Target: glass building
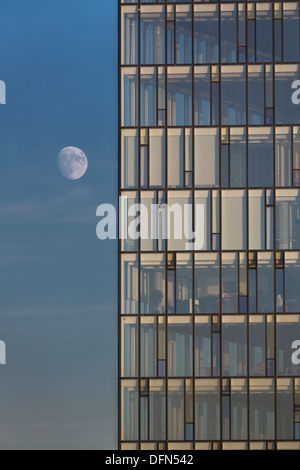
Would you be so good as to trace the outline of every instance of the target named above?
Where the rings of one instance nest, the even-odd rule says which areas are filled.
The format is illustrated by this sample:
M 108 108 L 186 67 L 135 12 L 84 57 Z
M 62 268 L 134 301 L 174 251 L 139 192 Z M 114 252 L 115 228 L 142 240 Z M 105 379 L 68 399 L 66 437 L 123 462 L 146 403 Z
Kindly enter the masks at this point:
M 196 205 L 200 201 L 204 208 L 205 226 L 204 242 L 201 250 L 189 250 L 184 242 L 174 237 L 164 241 L 160 234 L 154 239 L 121 239 L 119 247 L 119 449 L 136 450 L 300 449 L 300 366 L 292 362 L 292 343 L 300 338 L 300 106 L 291 102 L 296 80 L 300 80 L 300 2 L 168 0 L 119 1 L 119 195 L 126 196 L 128 206 L 137 203 L 145 205 L 171 203 Z

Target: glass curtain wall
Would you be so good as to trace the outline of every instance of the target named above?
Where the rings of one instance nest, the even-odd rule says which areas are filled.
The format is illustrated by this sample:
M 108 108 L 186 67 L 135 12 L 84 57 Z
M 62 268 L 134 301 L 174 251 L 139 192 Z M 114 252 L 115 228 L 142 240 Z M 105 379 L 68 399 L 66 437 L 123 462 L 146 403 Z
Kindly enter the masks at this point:
M 300 449 L 300 351 L 300 247 L 300 103 L 300 1 L 271 1 L 119 0 L 119 193 L 120 199 L 119 285 L 119 447 L 123 450 L 213 450 L 224 449 L 247 450 Z M 191 244 L 199 229 L 200 246 Z M 174 207 L 180 211 L 181 217 L 175 218 Z M 134 226 L 139 236 L 131 237 Z

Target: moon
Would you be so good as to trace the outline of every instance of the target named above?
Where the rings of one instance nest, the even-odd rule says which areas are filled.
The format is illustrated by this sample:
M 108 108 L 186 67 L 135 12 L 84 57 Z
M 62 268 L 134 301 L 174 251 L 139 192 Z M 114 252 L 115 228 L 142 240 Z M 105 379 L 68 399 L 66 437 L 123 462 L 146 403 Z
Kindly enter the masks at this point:
M 76 180 L 82 177 L 85 173 L 87 169 L 88 165 L 88 160 L 84 152 L 78 148 L 74 147 L 66 147 L 60 151 L 57 158 L 58 164 L 60 171 L 65 178 L 72 180 Z

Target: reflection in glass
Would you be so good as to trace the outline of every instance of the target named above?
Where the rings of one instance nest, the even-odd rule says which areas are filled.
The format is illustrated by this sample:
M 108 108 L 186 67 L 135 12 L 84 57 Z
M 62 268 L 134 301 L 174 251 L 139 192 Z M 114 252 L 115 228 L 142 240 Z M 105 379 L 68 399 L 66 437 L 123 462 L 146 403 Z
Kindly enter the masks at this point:
M 248 135 L 248 155 L 249 187 L 264 187 L 273 186 L 273 132 L 272 128 L 264 127 L 266 128 L 249 128 Z
M 192 319 L 188 317 L 173 316 L 168 318 L 168 375 L 171 377 L 179 377 L 190 376 L 192 375 L 193 353 L 193 336 Z
M 141 273 L 140 277 L 141 281 L 141 313 L 160 314 L 165 313 L 165 256 L 162 254 L 141 254 Z
M 250 422 L 250 439 L 255 440 L 273 440 L 275 436 L 275 404 L 274 383 L 274 379 L 250 379 L 249 383 L 250 389 L 249 394 L 250 410 L 249 414 Z
M 266 339 L 265 320 L 265 316 L 259 315 L 254 315 L 249 317 L 249 376 L 266 376 Z
M 238 257 L 237 253 L 223 253 L 222 256 L 222 313 L 238 313 Z
M 219 20 L 218 16 L 219 5 L 195 5 L 194 10 L 194 62 L 199 64 L 212 63 L 217 63 L 219 58 Z
M 218 313 L 220 310 L 220 288 L 219 284 L 220 270 L 220 259 L 219 254 L 215 254 L 195 253 L 195 313 Z
M 247 325 L 246 316 L 222 316 L 222 376 L 243 376 L 247 375 Z
M 199 316 L 195 318 L 195 377 L 207 377 L 211 376 L 211 317 L 207 316 Z
M 238 65 L 240 66 L 221 66 L 221 119 L 222 125 L 244 125 L 246 122 L 246 87 L 245 66 Z
M 196 440 L 220 440 L 220 384 L 218 379 L 195 379 L 195 436 Z

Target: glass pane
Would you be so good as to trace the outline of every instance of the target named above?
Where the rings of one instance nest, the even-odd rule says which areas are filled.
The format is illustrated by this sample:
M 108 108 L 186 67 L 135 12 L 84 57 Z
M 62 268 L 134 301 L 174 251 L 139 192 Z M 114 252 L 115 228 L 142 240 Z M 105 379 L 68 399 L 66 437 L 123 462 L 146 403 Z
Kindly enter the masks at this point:
M 156 129 L 150 129 L 149 136 L 149 183 L 150 187 L 165 187 L 165 131 Z
M 275 404 L 274 383 L 274 379 L 267 379 L 250 379 L 250 397 L 249 395 L 250 403 L 250 439 L 255 440 L 273 440 L 275 436 Z
M 121 29 L 122 47 L 121 60 L 122 64 L 130 65 L 134 65 L 138 63 L 138 8 L 134 6 L 123 6 L 121 13 Z
M 168 383 L 168 440 L 184 440 L 184 380 L 169 380 Z
M 140 20 L 140 40 L 141 60 L 141 64 L 163 64 L 165 61 L 165 6 L 156 5 L 146 6 L 147 5 L 141 7 Z
M 221 115 L 222 125 L 244 125 L 246 122 L 246 87 L 245 66 L 221 66 Z
M 138 382 L 137 380 L 123 380 L 121 386 L 121 398 L 122 402 L 121 425 L 121 439 L 131 441 L 138 440 L 139 428 L 139 416 L 138 411 L 139 407 Z
M 273 186 L 273 132 L 272 128 L 249 128 L 248 142 L 249 142 L 248 148 L 249 182 L 249 187 L 264 187 Z
M 192 376 L 193 352 L 193 331 L 192 320 L 188 317 L 173 316 L 168 318 L 168 375 L 171 377 L 181 377 Z
M 223 190 L 222 195 L 222 250 L 239 250 L 246 249 L 247 239 L 246 202 L 246 192 L 242 190 Z
M 211 96 L 211 87 L 210 68 L 206 66 L 194 67 L 194 117 L 195 125 L 204 126 L 210 125 L 210 118 Z
M 187 64 L 192 62 L 192 7 L 187 5 L 176 5 L 176 24 L 175 28 L 176 32 L 176 64 Z
M 168 129 L 168 187 L 183 187 L 184 177 L 183 179 L 184 165 L 184 137 L 182 129 Z
M 121 318 L 121 348 L 122 354 L 121 371 L 122 377 L 134 377 L 138 376 L 138 351 L 139 347 L 138 342 L 139 337 L 138 332 L 138 319 L 134 317 L 130 317 L 126 318 Z
M 150 380 L 149 395 L 149 407 L 150 429 L 150 440 L 156 441 L 165 440 L 166 438 L 166 399 L 165 380 Z
M 299 290 L 300 280 L 300 253 L 290 252 L 285 254 L 285 267 L 284 271 L 285 277 L 285 298 L 286 312 L 293 313 L 298 313 L 300 310 L 300 294 Z
M 283 58 L 284 62 L 299 62 L 299 4 L 296 2 L 289 3 L 285 2 L 283 5 Z
M 209 254 L 195 253 L 195 313 L 218 313 L 220 310 L 220 260 L 219 254 Z
M 277 382 L 277 438 L 284 440 L 293 440 L 293 413 L 294 409 L 293 404 L 293 383 L 292 379 L 278 379 Z
M 294 64 L 275 65 L 275 124 L 300 124 L 300 106 L 293 104 L 291 97 L 292 97 L 292 88 L 291 90 L 292 83 L 300 78 L 299 73 L 299 65 Z
M 127 127 L 134 127 L 138 126 L 138 69 L 134 67 L 132 68 L 123 68 L 121 74 L 121 94 L 122 98 L 121 117 L 121 125 Z
M 229 5 L 221 5 L 221 62 L 224 63 L 233 63 L 237 61 L 237 5 L 231 4 Z
M 192 273 L 193 263 L 193 259 L 191 254 L 177 254 L 176 269 L 176 312 L 180 314 L 193 314 L 193 282 Z
M 276 331 L 277 337 L 276 346 L 277 368 L 277 376 L 290 376 L 299 375 L 300 371 L 300 366 L 293 364 L 292 360 L 292 356 L 293 350 L 291 346 L 294 341 L 300 338 L 300 315 L 278 315 L 276 320 Z
M 260 315 L 255 316 L 250 316 L 249 319 L 249 376 L 266 376 L 266 338 L 265 321 L 265 317 Z
M 276 190 L 276 249 L 300 249 L 300 207 L 300 195 L 299 190 L 293 189 L 284 189 L 280 190 Z
M 188 126 L 192 124 L 192 75 L 190 67 L 168 67 L 168 126 Z
M 195 436 L 196 440 L 220 440 L 220 384 L 218 379 L 195 379 Z
M 157 332 L 156 317 L 141 317 L 141 332 L 140 337 L 141 345 L 140 358 L 141 376 L 146 377 L 153 377 L 157 375 Z
M 217 128 L 206 129 L 195 129 L 195 187 L 218 187 L 219 183 L 219 132 Z
M 243 376 L 247 375 L 247 322 L 245 316 L 236 316 L 232 317 L 228 316 L 222 316 L 222 376 Z
M 243 128 L 230 128 L 230 188 L 239 187 L 246 187 L 246 130 Z
M 122 176 L 122 188 L 127 189 L 134 188 L 138 188 L 138 170 L 139 166 L 138 161 L 139 161 L 138 132 L 137 130 L 123 130 L 122 133 L 121 143 L 122 147 L 121 149 L 122 159 L 122 168 L 121 172 Z
M 249 249 L 253 250 L 265 248 L 265 190 L 249 190 L 248 197 L 248 202 L 249 220 L 248 224 L 249 238 Z
M 137 255 L 123 255 L 121 259 L 121 314 L 135 314 L 139 313 L 138 302 L 138 259 Z
M 211 376 L 211 318 L 207 316 L 196 317 L 195 322 L 195 377 L 207 377 Z
M 141 89 L 140 98 L 140 107 L 141 117 L 140 122 L 141 126 L 156 126 L 157 122 L 157 72 L 156 67 L 142 67 L 140 75 L 140 85 Z
M 231 440 L 246 440 L 248 432 L 247 431 L 247 383 L 245 379 L 231 379 Z
M 264 68 L 262 65 L 248 66 L 248 120 L 250 125 L 259 125 L 264 124 Z
M 273 62 L 273 31 L 272 24 L 273 18 L 272 3 L 267 3 L 259 4 L 259 2 L 256 6 L 256 60 L 259 62 Z
M 277 187 L 290 186 L 292 185 L 292 179 L 291 170 L 292 166 L 291 157 L 291 127 L 277 127 L 275 133 L 275 184 Z
M 257 274 L 258 296 L 258 313 L 269 313 L 274 311 L 274 257 L 273 253 L 258 253 L 257 268 Z
M 212 63 L 217 63 L 219 58 L 219 7 L 216 5 L 195 5 L 194 10 L 194 62 L 199 64 Z
M 141 281 L 141 313 L 160 314 L 165 313 L 165 256 L 158 254 L 143 254 L 141 257 L 141 271 L 140 275 Z
M 238 313 L 238 255 L 235 253 L 223 253 L 222 256 L 222 313 Z

